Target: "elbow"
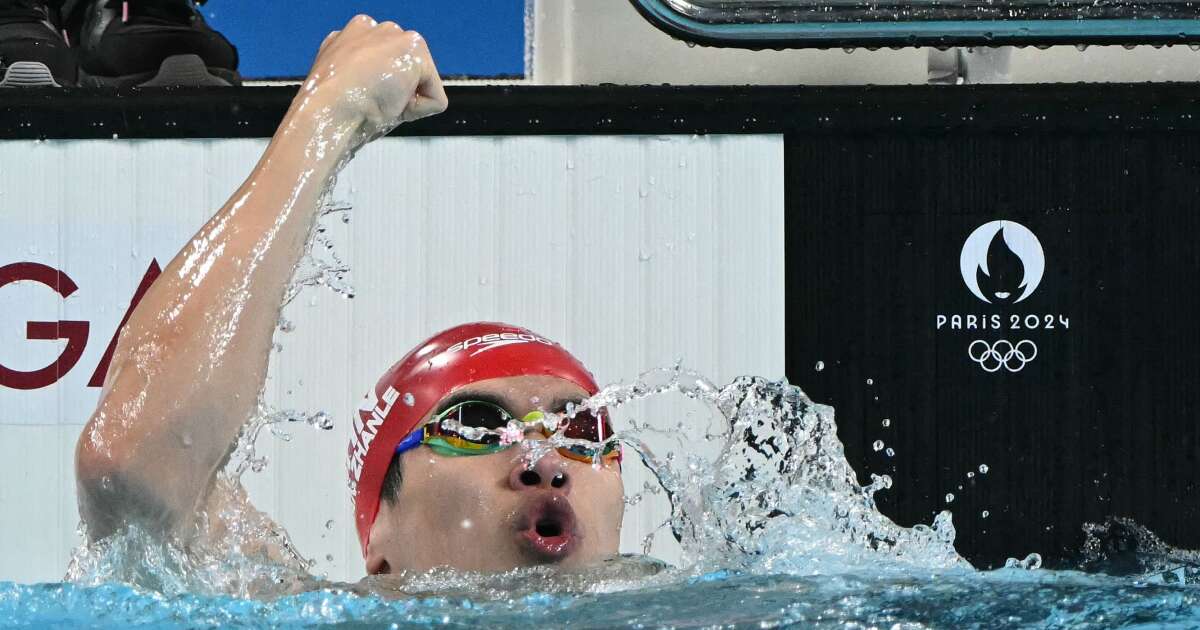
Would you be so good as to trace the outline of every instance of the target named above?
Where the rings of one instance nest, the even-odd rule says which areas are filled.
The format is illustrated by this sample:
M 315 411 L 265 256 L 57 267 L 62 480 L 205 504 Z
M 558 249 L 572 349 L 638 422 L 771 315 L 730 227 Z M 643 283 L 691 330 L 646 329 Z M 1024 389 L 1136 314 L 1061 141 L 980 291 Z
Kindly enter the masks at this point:
M 178 498 L 184 496 L 178 487 L 178 476 L 168 469 L 148 464 L 137 440 L 105 426 L 103 413 L 98 411 L 82 432 L 76 447 L 75 462 L 78 508 L 89 540 L 100 540 L 132 523 L 155 535 L 171 532 L 178 524 L 177 516 L 182 513 Z
M 104 538 L 118 527 L 119 506 L 123 503 L 120 490 L 127 485 L 124 480 L 127 470 L 125 458 L 111 448 L 106 448 L 104 442 L 99 440 L 92 422 L 88 424 L 81 436 L 76 448 L 75 457 L 76 486 L 79 512 L 86 529 L 88 538 L 94 540 Z
M 76 446 L 75 457 L 76 478 L 79 485 L 87 487 L 109 485 L 104 482 L 121 473 L 127 466 L 127 458 L 112 440 L 105 435 L 96 418 L 93 418 L 84 429 Z

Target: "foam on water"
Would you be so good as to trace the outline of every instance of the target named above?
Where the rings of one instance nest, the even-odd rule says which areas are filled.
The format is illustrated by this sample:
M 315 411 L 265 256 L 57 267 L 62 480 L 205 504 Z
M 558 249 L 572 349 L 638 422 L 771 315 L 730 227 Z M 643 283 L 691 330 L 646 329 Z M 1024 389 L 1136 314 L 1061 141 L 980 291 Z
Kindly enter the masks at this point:
M 657 574 L 633 580 L 637 587 L 599 580 L 599 589 L 527 569 L 487 581 L 430 581 L 431 591 L 368 595 L 344 584 L 268 599 L 252 599 L 192 594 L 166 595 L 115 584 L 88 587 L 72 584 L 17 585 L 0 583 L 0 624 L 36 627 L 121 626 L 136 623 L 170 628 L 329 625 L 399 627 L 438 625 L 452 627 L 570 627 L 575 628 L 752 626 L 766 628 L 798 625 L 803 627 L 982 628 L 1009 627 L 1108 628 L 1128 625 L 1194 627 L 1200 622 L 1200 589 L 1165 585 L 1135 585 L 1124 579 L 1069 571 L 1026 571 L 1006 569 L 987 572 L 952 571 L 933 575 L 874 575 L 867 571 L 826 576 L 764 575 L 723 571 L 691 576 Z

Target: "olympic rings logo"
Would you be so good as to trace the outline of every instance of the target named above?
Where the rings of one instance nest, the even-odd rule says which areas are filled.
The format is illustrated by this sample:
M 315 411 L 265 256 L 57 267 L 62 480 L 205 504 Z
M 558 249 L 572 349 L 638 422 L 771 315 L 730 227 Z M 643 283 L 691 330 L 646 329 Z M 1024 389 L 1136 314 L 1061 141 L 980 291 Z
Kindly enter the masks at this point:
M 1015 344 L 1003 339 L 990 343 L 984 340 L 975 340 L 968 346 L 968 357 L 980 365 L 985 372 L 994 373 L 1003 368 L 1012 373 L 1020 372 L 1029 362 L 1035 359 L 1038 353 L 1038 348 L 1034 342 L 1028 339 L 1019 341 Z

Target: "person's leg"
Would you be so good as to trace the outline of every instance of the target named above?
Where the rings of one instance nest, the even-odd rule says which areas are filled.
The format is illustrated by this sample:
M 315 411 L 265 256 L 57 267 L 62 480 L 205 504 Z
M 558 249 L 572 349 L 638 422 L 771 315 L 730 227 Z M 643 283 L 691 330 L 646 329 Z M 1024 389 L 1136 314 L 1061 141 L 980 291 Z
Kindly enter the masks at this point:
M 234 85 L 241 82 L 237 72 L 238 58 L 236 48 L 223 36 L 209 27 L 191 0 L 78 0 L 68 3 L 69 20 L 78 30 L 81 70 L 88 82 L 103 85 Z
M 78 68 L 75 51 L 70 48 L 58 26 L 56 8 L 44 0 L 0 0 L 0 87 L 30 87 L 73 86 L 77 84 Z

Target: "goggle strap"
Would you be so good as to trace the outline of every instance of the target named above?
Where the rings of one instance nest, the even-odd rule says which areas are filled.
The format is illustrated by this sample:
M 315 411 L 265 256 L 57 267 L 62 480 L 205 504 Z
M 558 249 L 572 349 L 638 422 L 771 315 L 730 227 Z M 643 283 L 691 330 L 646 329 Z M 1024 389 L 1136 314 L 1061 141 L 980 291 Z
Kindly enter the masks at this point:
M 423 427 L 412 432 L 397 445 L 395 450 L 395 454 L 400 454 L 421 445 L 424 440 L 426 431 Z

